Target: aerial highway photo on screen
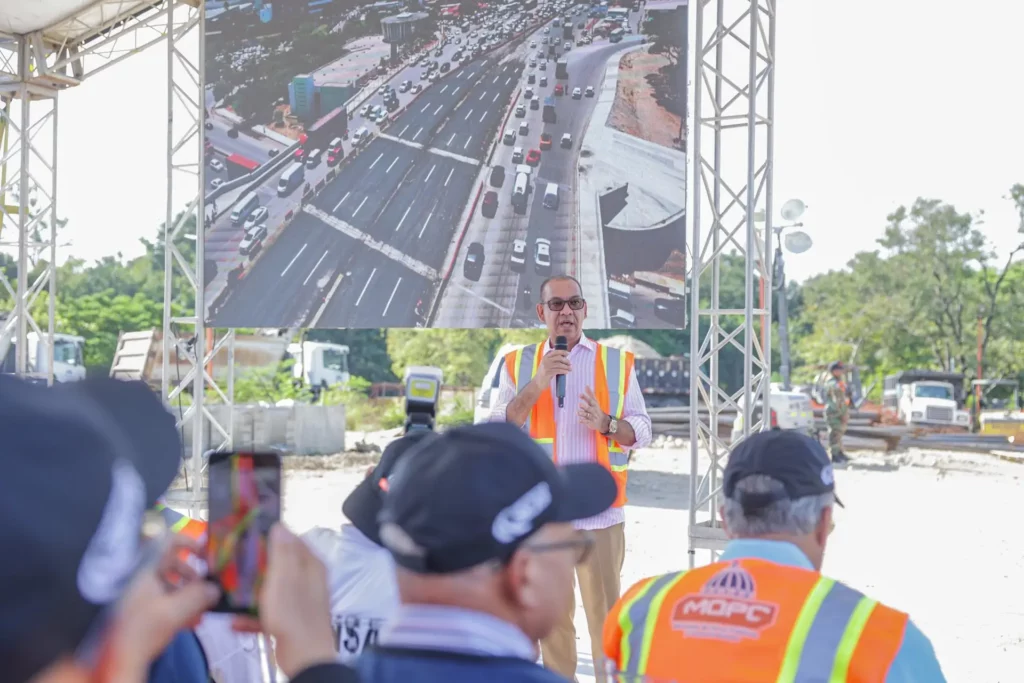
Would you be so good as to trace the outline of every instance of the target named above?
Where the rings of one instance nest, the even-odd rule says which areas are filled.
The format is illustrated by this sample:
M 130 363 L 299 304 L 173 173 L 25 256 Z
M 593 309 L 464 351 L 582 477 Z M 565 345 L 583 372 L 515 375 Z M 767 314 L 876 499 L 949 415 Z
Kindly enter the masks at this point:
M 204 173 L 206 318 L 217 327 L 436 328 L 534 327 L 541 281 L 553 274 L 572 274 L 582 283 L 590 326 L 601 328 L 680 328 L 686 326 L 686 207 L 687 9 L 685 0 L 465 0 L 456 4 L 390 0 L 358 5 L 354 0 L 231 0 L 206 3 L 205 33 Z

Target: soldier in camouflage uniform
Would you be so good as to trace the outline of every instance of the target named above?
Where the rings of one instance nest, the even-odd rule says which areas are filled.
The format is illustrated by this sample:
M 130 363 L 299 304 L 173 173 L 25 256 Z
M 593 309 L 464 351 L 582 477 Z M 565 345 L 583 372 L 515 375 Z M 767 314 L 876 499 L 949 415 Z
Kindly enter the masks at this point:
M 842 439 L 848 423 L 849 409 L 845 380 L 845 367 L 842 362 L 837 361 L 830 364 L 828 368 L 832 375 L 825 384 L 824 389 L 825 404 L 824 409 L 828 436 L 829 450 L 834 464 L 839 464 L 850 461 L 842 449 Z

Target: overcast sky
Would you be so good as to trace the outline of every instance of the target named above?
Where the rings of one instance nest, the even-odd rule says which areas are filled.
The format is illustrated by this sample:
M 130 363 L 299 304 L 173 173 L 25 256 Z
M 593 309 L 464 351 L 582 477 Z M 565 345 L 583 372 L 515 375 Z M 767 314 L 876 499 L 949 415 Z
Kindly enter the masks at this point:
M 843 3 L 832 0 L 786 0 L 778 2 L 776 91 L 775 180 L 776 207 L 791 196 L 801 198 L 809 207 L 803 219 L 816 244 L 812 251 L 786 259 L 789 277 L 797 280 L 844 265 L 853 252 L 873 248 L 889 211 L 920 196 L 941 198 L 964 210 L 986 210 L 986 234 L 1003 250 L 1014 241 L 1015 215 L 1003 197 L 1014 182 L 1024 182 L 1024 129 L 1019 124 L 1024 98 L 1017 71 L 1024 60 L 1024 43 L 1018 39 L 1024 20 L 1024 3 L 984 0 L 971 7 L 949 0 Z M 132 57 L 61 95 L 59 138 L 60 160 L 59 213 L 70 219 L 63 238 L 72 240 L 71 254 L 90 260 L 120 252 L 127 258 L 142 254 L 139 237 L 154 238 L 165 215 L 166 47 L 162 45 Z M 175 206 L 181 206 L 189 195 L 182 191 Z

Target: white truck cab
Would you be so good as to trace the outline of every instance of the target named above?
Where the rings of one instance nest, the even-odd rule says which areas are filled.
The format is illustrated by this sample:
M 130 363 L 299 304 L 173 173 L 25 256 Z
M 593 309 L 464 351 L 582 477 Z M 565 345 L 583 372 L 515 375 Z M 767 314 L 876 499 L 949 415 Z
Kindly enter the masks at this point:
M 288 345 L 287 352 L 295 361 L 292 369 L 295 379 L 300 379 L 306 386 L 324 388 L 348 382 L 349 378 L 348 362 L 349 346 L 323 342 L 305 341 Z
M 816 433 L 814 413 L 810 398 L 807 394 L 799 391 L 783 391 L 780 384 L 772 384 L 769 394 L 770 417 L 770 429 L 799 431 L 813 437 Z M 733 423 L 732 432 L 732 443 L 736 443 L 742 438 L 744 422 L 743 414 L 738 414 Z M 757 402 L 753 407 L 754 419 L 759 420 L 762 413 L 761 403 Z
M 883 407 L 906 425 L 925 425 L 959 427 L 968 428 L 970 423 L 969 413 L 961 409 L 962 399 L 963 376 L 950 373 L 917 370 L 900 372 L 884 378 Z
M 84 363 L 84 351 L 85 339 L 79 336 L 57 333 L 53 337 L 53 381 L 59 383 L 76 382 L 86 379 L 86 369 Z M 27 335 L 27 361 L 28 371 L 34 375 L 47 375 L 50 369 L 48 343 L 48 335 L 30 331 Z M 13 326 L 9 332 L 0 336 L 0 368 L 4 372 L 14 373 L 16 360 L 16 346 L 13 339 L 14 331 Z

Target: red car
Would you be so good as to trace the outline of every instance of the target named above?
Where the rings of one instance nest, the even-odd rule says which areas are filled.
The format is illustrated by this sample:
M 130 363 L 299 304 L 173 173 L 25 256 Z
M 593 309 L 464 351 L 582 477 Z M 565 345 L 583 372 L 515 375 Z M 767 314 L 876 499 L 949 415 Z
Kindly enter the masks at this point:
M 534 166 L 538 165 L 541 159 L 541 154 L 540 150 L 535 149 L 531 149 L 527 154 L 525 160 L 528 165 Z
M 485 217 L 492 218 L 496 215 L 498 204 L 498 195 L 496 191 L 489 191 L 485 193 L 481 208 L 481 212 Z
M 556 96 L 560 96 L 564 95 L 564 86 L 561 84 L 556 84 L 555 88 L 554 89 L 554 95 Z
M 294 155 L 294 159 L 299 162 L 303 161 L 305 153 L 304 149 L 300 147 L 295 151 Z
M 553 142 L 551 134 L 547 133 L 543 133 L 540 138 L 540 150 L 548 150 L 552 148 L 552 142 Z

